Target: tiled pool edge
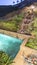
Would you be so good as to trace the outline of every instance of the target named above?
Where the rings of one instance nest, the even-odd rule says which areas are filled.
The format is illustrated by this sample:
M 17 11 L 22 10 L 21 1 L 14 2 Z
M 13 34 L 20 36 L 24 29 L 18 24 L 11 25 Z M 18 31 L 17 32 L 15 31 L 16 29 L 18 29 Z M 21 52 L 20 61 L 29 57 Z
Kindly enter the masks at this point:
M 4 34 L 15 37 L 23 40 L 23 39 L 27 38 L 27 35 L 14 32 L 4 30 L 0 29 L 0 33 Z M 30 37 L 29 35 L 28 37 Z

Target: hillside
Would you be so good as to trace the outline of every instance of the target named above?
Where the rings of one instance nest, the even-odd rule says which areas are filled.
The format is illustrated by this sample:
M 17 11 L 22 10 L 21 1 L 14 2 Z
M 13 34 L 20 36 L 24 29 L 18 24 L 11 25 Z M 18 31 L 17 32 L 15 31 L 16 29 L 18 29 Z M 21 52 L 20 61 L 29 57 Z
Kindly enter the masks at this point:
M 1 20 L 0 20 L 0 29 L 9 30 L 9 31 L 19 32 L 19 33 L 27 33 L 30 34 L 32 29 L 32 24 L 31 23 L 33 22 L 34 19 L 34 16 L 36 16 L 37 15 L 37 4 L 34 4 L 23 8 L 16 11 L 11 12 L 9 14 L 6 14 L 6 16 L 4 16 L 1 18 Z M 34 13 L 36 13 L 36 15 Z M 21 27 L 22 24 L 22 27 Z M 32 8 L 34 8 L 32 9 Z M 35 8 L 36 8 L 36 9 Z M 34 9 L 34 10 L 33 9 Z M 31 24 L 31 25 L 30 24 Z

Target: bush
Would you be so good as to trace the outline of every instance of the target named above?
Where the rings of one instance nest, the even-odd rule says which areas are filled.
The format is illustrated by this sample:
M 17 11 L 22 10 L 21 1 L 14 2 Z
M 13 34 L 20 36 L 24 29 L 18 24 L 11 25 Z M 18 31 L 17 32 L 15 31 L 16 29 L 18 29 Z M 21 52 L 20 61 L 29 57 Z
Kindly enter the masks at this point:
M 29 39 L 26 45 L 28 47 L 33 48 L 31 49 L 36 49 L 37 51 L 37 37 L 34 39 Z
M 10 65 L 8 64 L 12 63 L 12 61 L 9 56 L 9 55 L 4 52 L 0 51 L 0 65 Z

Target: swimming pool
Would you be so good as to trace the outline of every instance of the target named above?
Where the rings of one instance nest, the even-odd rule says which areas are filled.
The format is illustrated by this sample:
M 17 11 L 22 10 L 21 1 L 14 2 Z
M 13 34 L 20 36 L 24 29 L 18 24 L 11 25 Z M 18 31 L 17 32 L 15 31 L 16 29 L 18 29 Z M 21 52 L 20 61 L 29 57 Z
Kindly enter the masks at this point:
M 0 34 L 0 51 L 2 51 L 6 53 L 10 56 L 14 58 L 18 52 L 20 48 L 21 43 L 22 45 L 23 40 L 16 38 L 12 37 L 2 34 Z

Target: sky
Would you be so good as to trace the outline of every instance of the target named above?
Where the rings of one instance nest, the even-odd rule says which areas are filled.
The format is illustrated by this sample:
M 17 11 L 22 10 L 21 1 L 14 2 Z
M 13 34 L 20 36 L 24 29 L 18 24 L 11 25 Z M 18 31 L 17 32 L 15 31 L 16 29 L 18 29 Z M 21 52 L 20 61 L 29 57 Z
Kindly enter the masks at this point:
M 0 5 L 14 5 L 14 4 L 17 4 L 17 0 L 0 0 Z M 18 0 L 19 2 L 18 3 L 20 3 L 21 2 L 21 0 Z M 14 1 L 15 3 L 13 3 Z M 22 0 L 23 1 L 23 0 Z

